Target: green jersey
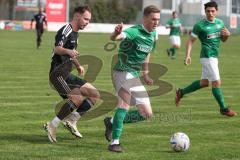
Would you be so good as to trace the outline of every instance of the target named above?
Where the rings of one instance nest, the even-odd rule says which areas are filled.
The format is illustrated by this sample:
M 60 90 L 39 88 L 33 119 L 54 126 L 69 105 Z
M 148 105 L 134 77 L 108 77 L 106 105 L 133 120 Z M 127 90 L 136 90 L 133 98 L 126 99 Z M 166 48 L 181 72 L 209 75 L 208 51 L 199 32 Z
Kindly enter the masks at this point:
M 211 22 L 206 19 L 204 19 L 194 25 L 192 33 L 193 38 L 194 37 L 198 37 L 201 43 L 201 51 L 200 58 L 205 58 L 216 57 L 217 59 L 219 52 L 219 48 L 221 37 L 220 33 L 223 28 L 224 28 L 224 24 L 222 21 L 222 20 L 215 18 L 214 22 Z
M 167 22 L 166 27 L 170 27 L 170 36 L 174 35 L 175 36 L 179 36 L 181 32 L 181 20 L 178 18 L 173 18 L 171 19 Z
M 115 66 L 114 65 L 114 70 L 121 71 L 126 71 L 131 73 L 135 76 L 138 77 L 141 69 L 141 67 L 145 60 L 148 54 L 153 50 L 155 46 L 155 42 L 157 38 L 156 31 L 150 32 L 149 32 L 145 29 L 143 25 L 136 25 L 134 26 L 129 28 L 123 31 L 124 38 L 120 44 L 118 54 L 118 60 Z

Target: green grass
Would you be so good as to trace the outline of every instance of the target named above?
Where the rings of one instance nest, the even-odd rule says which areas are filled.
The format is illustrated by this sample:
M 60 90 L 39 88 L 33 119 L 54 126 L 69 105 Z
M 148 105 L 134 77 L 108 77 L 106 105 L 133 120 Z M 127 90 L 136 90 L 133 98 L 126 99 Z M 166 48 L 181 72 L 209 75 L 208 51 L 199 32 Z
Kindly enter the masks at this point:
M 174 104 L 175 87 L 184 86 L 201 77 L 201 67 L 199 63 L 199 52 L 200 46 L 198 41 L 194 46 L 192 53 L 192 63 L 189 67 L 183 66 L 185 43 L 188 37 L 186 36 L 182 38 L 182 47 L 178 52 L 178 56 L 176 60 L 172 60 L 167 57 L 165 52 L 169 44 L 168 37 L 162 35 L 159 39 L 157 49 L 151 58 L 151 61 L 165 66 L 168 70 L 160 79 L 171 84 L 174 89 L 166 94 L 150 98 L 155 115 L 153 119 L 149 121 L 138 123 L 125 125 L 121 141 L 125 151 L 124 153 L 120 154 L 111 153 L 107 151 L 107 143 L 104 137 L 104 132 L 103 117 L 112 115 L 113 111 L 90 120 L 83 120 L 78 123 L 78 127 L 84 137 L 83 139 L 77 139 L 73 137 L 61 126 L 58 129 L 57 138 L 59 143 L 51 144 L 48 140 L 46 134 L 42 129 L 43 123 L 52 119 L 54 115 L 54 105 L 61 100 L 57 93 L 49 87 L 48 79 L 48 75 L 55 32 L 44 32 L 42 47 L 39 51 L 35 49 L 35 33 L 30 31 L 15 32 L 13 31 L 0 31 L 0 121 L 0 159 L 7 160 L 37 159 L 76 160 L 100 160 L 121 159 L 125 160 L 132 159 L 188 160 L 235 160 L 240 159 L 239 151 L 240 145 L 239 141 L 240 137 L 240 133 L 239 116 L 231 118 L 221 116 L 216 102 L 211 94 L 211 88 L 199 90 L 199 91 L 185 97 L 180 108 L 176 108 Z M 239 101 L 240 98 L 239 93 L 240 84 L 239 67 L 239 55 L 240 51 L 239 46 L 240 36 L 232 36 L 221 48 L 220 67 L 222 86 L 225 97 L 225 101 L 236 111 L 240 114 Z M 113 94 L 114 90 L 111 81 L 111 61 L 112 57 L 117 50 L 109 52 L 105 51 L 103 47 L 108 41 L 108 34 L 87 34 L 80 34 L 78 51 L 82 55 L 90 55 L 95 56 L 102 60 L 103 65 L 99 74 L 93 84 L 101 90 Z M 191 141 L 191 145 L 188 152 L 180 153 L 173 152 L 169 147 L 169 140 L 172 133 L 182 131 L 188 134 Z

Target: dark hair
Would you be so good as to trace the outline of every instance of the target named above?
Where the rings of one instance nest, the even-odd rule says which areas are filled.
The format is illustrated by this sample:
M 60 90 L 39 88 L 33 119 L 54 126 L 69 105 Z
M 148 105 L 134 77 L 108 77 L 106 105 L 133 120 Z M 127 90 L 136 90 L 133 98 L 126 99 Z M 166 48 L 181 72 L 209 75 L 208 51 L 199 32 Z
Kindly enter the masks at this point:
M 215 1 L 211 1 L 209 2 L 205 4 L 204 3 L 205 11 L 207 7 L 215 7 L 216 10 L 218 10 L 218 6 L 216 2 Z
M 89 6 L 85 5 L 83 6 L 76 7 L 74 10 L 74 13 L 78 13 L 82 14 L 86 11 L 89 11 L 91 14 L 91 10 Z
M 143 13 L 144 16 L 147 16 L 151 14 L 152 13 L 160 13 L 160 8 L 159 10 L 156 6 L 152 5 L 148 5 L 150 6 L 145 7 Z
M 174 11 L 173 10 L 172 15 L 177 14 L 177 13 L 178 12 Z

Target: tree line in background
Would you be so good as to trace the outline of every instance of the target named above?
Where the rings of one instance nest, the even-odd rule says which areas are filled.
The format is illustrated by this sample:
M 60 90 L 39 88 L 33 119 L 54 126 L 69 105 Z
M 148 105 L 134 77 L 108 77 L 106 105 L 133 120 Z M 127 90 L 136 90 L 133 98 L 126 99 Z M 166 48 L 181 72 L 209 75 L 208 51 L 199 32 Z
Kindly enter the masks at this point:
M 87 4 L 91 7 L 92 11 L 92 22 L 97 23 L 121 23 L 119 22 L 128 23 L 134 23 L 136 20 L 137 14 L 141 11 L 142 7 L 140 2 L 142 1 L 140 0 L 120 0 L 122 1 L 116 0 L 70 0 L 69 2 L 70 6 L 69 11 L 69 19 L 71 19 L 75 7 L 79 5 L 86 4 Z M 17 0 L 0 0 L 0 10 L 2 14 L 0 15 L 0 19 L 19 20 L 27 20 L 31 19 L 35 11 L 31 10 L 22 10 L 17 12 L 15 11 L 15 7 L 17 3 Z
M 91 8 L 92 12 L 92 22 L 97 23 L 122 23 L 120 22 L 126 23 L 130 23 L 133 21 L 135 21 L 139 10 L 136 6 L 131 5 L 126 8 L 122 5 L 120 5 L 118 0 L 100 0 L 94 1 L 86 0 L 84 4 L 88 4 Z M 80 5 L 78 4 L 74 5 L 71 5 L 70 13 L 71 12 L 73 12 L 73 8 L 77 5 Z M 72 13 L 69 15 L 72 16 Z

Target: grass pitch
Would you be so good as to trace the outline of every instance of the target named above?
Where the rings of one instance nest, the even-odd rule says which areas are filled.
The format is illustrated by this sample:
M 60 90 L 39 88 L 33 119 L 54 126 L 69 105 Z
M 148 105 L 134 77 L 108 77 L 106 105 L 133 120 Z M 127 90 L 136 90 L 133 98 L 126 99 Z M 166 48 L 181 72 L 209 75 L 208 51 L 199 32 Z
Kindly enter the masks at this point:
M 20 32 L 10 31 L 0 31 L 0 118 L 0 159 L 5 160 L 49 159 L 64 160 L 87 160 L 134 159 L 187 160 L 204 160 L 208 159 L 213 160 L 236 160 L 240 159 L 239 148 L 240 131 L 239 116 L 231 118 L 225 117 L 220 115 L 218 106 L 211 93 L 211 88 L 207 88 L 186 96 L 183 100 L 180 107 L 176 108 L 174 102 L 175 88 L 184 86 L 189 84 L 193 81 L 200 78 L 201 72 L 201 67 L 199 62 L 200 42 L 195 42 L 192 52 L 192 64 L 187 67 L 183 65 L 185 43 L 188 37 L 186 36 L 182 37 L 182 47 L 179 51 L 176 59 L 172 60 L 167 57 L 166 50 L 169 46 L 168 36 L 161 36 L 158 41 L 157 49 L 151 58 L 151 62 L 165 66 L 169 70 L 158 79 L 169 83 L 174 88 L 164 95 L 151 97 L 151 102 L 155 116 L 150 121 L 124 125 L 124 130 L 121 141 L 123 147 L 125 152 L 121 154 L 112 153 L 107 150 L 107 143 L 104 137 L 104 132 L 103 117 L 112 115 L 113 111 L 108 112 L 95 118 L 84 119 L 78 123 L 78 128 L 84 137 L 81 139 L 76 139 L 61 126 L 59 126 L 57 135 L 58 143 L 52 144 L 48 141 L 46 133 L 42 129 L 43 123 L 52 119 L 54 115 L 54 105 L 58 103 L 61 99 L 54 90 L 49 87 L 48 76 L 55 33 L 51 32 L 44 33 L 42 47 L 38 51 L 35 46 L 35 33 L 32 31 L 24 31 Z M 231 108 L 240 114 L 239 101 L 240 76 L 239 75 L 239 55 L 240 51 L 239 46 L 240 36 L 233 36 L 221 47 L 220 60 L 219 59 L 223 91 L 227 104 L 231 105 Z M 92 34 L 80 33 L 78 52 L 82 55 L 96 57 L 102 61 L 102 66 L 96 79 L 92 79 L 92 83 L 99 89 L 113 95 L 114 91 L 111 81 L 111 59 L 118 50 L 107 51 L 103 48 L 109 41 L 107 34 Z M 173 132 L 183 131 L 189 136 L 191 143 L 189 151 L 182 153 L 176 153 L 172 151 L 169 146 L 169 140 Z M 89 65 L 88 68 L 94 67 L 94 65 Z M 113 107 L 106 104 L 106 107 Z M 158 71 L 161 72 L 161 66 Z

